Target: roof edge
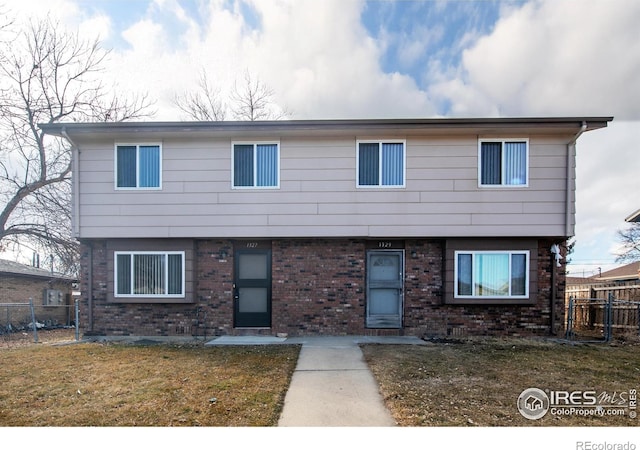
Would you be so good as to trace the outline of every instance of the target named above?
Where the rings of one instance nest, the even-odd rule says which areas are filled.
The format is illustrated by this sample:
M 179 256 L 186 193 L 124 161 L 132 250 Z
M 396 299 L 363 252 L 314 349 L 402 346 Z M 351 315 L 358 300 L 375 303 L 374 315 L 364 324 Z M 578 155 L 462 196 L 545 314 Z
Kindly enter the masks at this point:
M 579 129 L 585 121 L 587 125 L 587 131 L 606 127 L 608 123 L 613 120 L 613 116 L 600 116 L 596 117 L 513 117 L 491 118 L 412 118 L 402 119 L 335 119 L 301 120 L 253 121 L 228 121 L 206 122 L 191 121 L 127 122 L 62 122 L 37 124 L 46 134 L 61 136 L 65 133 L 87 133 L 121 131 L 209 131 L 262 130 L 285 128 L 294 130 L 331 128 L 372 127 L 400 127 L 415 128 L 419 127 L 436 128 L 497 125 L 524 125 L 575 126 Z

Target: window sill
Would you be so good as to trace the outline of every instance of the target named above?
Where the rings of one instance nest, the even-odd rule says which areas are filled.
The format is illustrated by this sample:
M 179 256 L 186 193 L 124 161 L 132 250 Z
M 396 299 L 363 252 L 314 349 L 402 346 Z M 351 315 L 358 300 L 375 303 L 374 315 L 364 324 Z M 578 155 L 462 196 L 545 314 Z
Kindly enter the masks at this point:
M 171 297 L 111 297 L 108 301 L 108 303 L 131 304 L 131 303 L 146 304 L 187 304 L 194 303 L 193 299 L 189 297 L 183 297 L 179 298 Z
M 456 298 L 445 301 L 445 304 L 452 305 L 482 305 L 505 306 L 509 306 L 518 305 L 527 306 L 536 305 L 536 300 L 529 298 L 510 298 L 490 297 L 485 298 Z

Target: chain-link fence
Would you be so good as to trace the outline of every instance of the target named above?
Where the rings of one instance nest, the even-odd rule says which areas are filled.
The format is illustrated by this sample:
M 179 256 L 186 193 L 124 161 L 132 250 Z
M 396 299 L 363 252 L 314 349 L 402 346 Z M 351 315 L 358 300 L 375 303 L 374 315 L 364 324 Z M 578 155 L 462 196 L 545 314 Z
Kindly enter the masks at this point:
M 568 302 L 567 315 L 566 338 L 573 340 L 599 342 L 609 342 L 613 339 L 640 339 L 640 301 L 624 300 L 615 298 L 612 293 L 606 298 L 580 298 L 570 297 Z
M 75 339 L 79 341 L 79 326 L 78 321 L 79 313 L 77 300 L 70 304 L 64 304 L 52 306 L 46 305 L 34 305 L 33 299 L 29 299 L 23 302 L 0 303 L 0 335 L 5 339 L 10 339 L 14 333 L 33 333 L 34 342 L 38 342 L 38 330 L 46 330 L 62 328 L 71 328 L 75 329 Z

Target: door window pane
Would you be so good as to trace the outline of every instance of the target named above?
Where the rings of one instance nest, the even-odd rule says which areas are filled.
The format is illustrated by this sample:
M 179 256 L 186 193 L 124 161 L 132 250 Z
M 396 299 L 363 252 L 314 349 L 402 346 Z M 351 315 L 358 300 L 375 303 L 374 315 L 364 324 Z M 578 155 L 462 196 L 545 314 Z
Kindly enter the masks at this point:
M 369 308 L 369 315 L 395 315 L 399 314 L 399 289 L 371 289 L 370 291 L 368 304 Z
M 263 253 L 259 254 L 239 254 L 239 279 L 268 279 L 268 255 Z
M 239 288 L 238 293 L 239 297 L 238 302 L 238 311 L 241 313 L 263 313 L 267 312 L 268 289 L 264 288 Z
M 371 258 L 370 271 L 370 280 L 375 281 L 383 281 L 398 280 L 400 272 L 399 263 L 400 258 L 396 255 L 376 255 Z

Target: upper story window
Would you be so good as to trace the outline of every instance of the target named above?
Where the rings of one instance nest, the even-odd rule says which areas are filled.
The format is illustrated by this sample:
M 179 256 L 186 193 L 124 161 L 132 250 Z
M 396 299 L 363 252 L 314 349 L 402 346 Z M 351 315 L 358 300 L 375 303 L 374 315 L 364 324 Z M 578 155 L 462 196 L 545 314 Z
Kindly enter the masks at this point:
M 529 276 L 529 251 L 456 251 L 455 256 L 455 298 L 502 298 L 507 299 L 528 298 Z
M 405 187 L 405 141 L 358 141 L 357 146 L 358 150 L 357 155 L 357 187 Z
M 275 142 L 269 143 L 233 143 L 232 159 L 233 175 L 232 177 L 233 188 L 279 188 L 279 143 Z
M 479 174 L 480 186 L 528 186 L 528 140 L 524 139 L 502 140 L 491 140 L 481 140 L 479 143 Z
M 122 145 L 118 144 L 116 147 L 115 163 L 116 167 L 116 189 L 159 189 L 161 185 L 161 146 L 158 144 L 132 144 Z

